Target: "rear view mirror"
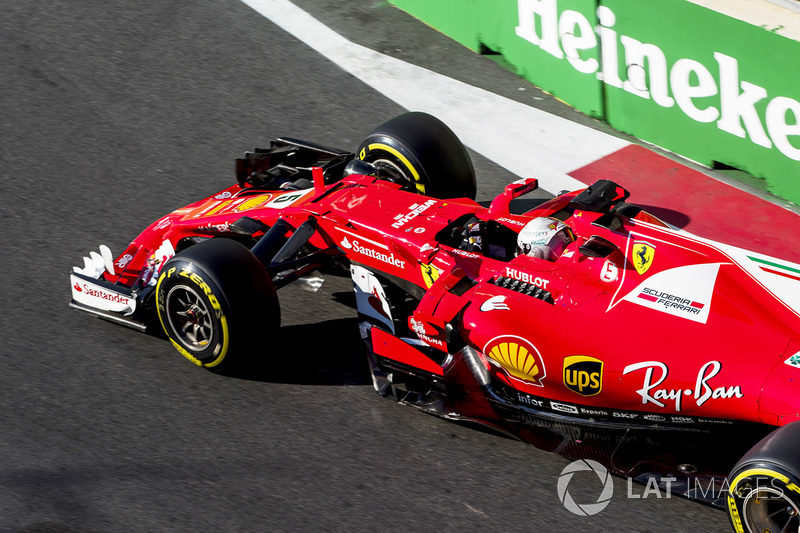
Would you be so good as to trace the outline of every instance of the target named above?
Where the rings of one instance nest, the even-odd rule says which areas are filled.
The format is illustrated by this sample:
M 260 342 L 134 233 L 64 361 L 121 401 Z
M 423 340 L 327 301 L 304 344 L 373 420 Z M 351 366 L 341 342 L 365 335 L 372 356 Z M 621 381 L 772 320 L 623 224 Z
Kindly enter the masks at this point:
M 594 235 L 586 242 L 580 246 L 579 251 L 582 255 L 595 258 L 603 258 L 607 257 L 617 250 L 618 250 L 618 247 L 609 241 L 601 237 Z
M 503 193 L 497 196 L 492 202 L 490 208 L 490 214 L 497 216 L 508 215 L 510 212 L 509 207 L 512 200 L 537 189 L 538 187 L 538 180 L 534 178 L 522 178 L 511 183 L 506 186 Z

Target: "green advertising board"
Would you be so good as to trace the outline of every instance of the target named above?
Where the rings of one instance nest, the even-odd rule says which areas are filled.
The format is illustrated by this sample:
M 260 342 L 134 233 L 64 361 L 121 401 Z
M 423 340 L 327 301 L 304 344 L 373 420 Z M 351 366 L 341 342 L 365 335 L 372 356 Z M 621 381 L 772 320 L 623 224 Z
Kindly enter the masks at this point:
M 562 49 L 557 31 L 550 30 L 565 13 L 588 13 L 589 17 L 583 27 L 575 30 L 576 36 L 566 38 L 569 43 L 594 38 L 593 28 L 597 23 L 594 13 L 597 0 L 559 0 L 558 4 L 544 5 L 541 13 L 526 11 L 513 0 L 389 0 L 394 4 L 476 52 L 483 52 L 487 49 L 503 55 L 504 59 L 514 67 L 517 74 L 585 113 L 603 119 L 603 106 L 600 81 L 575 69 L 574 63 L 599 61 L 597 49 Z M 529 39 L 536 40 L 552 53 L 542 52 L 538 45 L 531 43 Z M 542 39 L 537 39 L 544 27 L 546 32 Z
M 800 204 L 800 68 L 800 43 L 685 0 L 634 1 L 630 0 L 392 0 L 397 5 L 473 49 L 480 50 L 482 45 L 503 54 L 521 75 L 581 111 L 605 120 L 617 129 L 711 167 L 728 165 L 766 179 L 770 192 Z
M 659 0 L 655 10 L 650 3 L 622 0 L 602 0 L 601 12 L 606 11 L 613 25 L 606 30 L 615 33 L 620 84 L 606 84 L 606 119 L 615 128 L 709 166 L 728 165 L 767 179 L 771 192 L 800 204 L 800 68 L 800 43 L 683 0 Z

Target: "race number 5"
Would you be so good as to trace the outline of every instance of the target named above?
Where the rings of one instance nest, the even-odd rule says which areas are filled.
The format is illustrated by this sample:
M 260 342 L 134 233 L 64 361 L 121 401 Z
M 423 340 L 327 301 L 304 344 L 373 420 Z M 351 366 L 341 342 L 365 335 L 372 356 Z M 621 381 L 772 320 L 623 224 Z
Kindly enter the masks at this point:
M 600 279 L 605 282 L 610 283 L 617 281 L 619 274 L 619 270 L 615 263 L 610 260 L 606 260 L 601 270 Z

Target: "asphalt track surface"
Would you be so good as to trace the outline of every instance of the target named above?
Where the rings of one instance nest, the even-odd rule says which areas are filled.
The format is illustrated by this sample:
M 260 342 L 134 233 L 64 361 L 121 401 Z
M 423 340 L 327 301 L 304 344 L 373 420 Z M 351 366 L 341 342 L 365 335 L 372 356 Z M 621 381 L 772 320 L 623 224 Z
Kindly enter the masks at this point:
M 574 516 L 559 503 L 555 484 L 567 460 L 512 440 L 434 418 L 379 398 L 370 386 L 358 338 L 349 280 L 331 279 L 315 296 L 289 287 L 281 296 L 284 326 L 277 338 L 266 338 L 255 353 L 270 364 L 247 378 L 218 376 L 191 366 L 163 339 L 129 330 L 68 309 L 68 272 L 102 242 L 118 253 L 141 229 L 161 215 L 232 183 L 232 158 L 279 135 L 291 135 L 344 148 L 354 148 L 372 127 L 403 111 L 237 1 L 153 1 L 3 2 L 0 20 L 0 218 L 4 268 L 0 292 L 0 323 L 4 337 L 0 352 L 0 531 L 693 531 L 729 531 L 725 513 L 680 499 L 628 499 L 625 480 L 614 480 L 615 495 L 604 512 L 590 518 Z M 559 106 L 488 59 L 473 54 L 383 2 L 302 0 L 298 5 L 361 44 L 531 104 L 552 106 L 552 111 L 588 123 L 592 121 Z M 480 200 L 487 200 L 515 177 L 476 155 Z M 577 501 L 591 502 L 600 492 L 598 479 L 576 477 L 569 488 Z

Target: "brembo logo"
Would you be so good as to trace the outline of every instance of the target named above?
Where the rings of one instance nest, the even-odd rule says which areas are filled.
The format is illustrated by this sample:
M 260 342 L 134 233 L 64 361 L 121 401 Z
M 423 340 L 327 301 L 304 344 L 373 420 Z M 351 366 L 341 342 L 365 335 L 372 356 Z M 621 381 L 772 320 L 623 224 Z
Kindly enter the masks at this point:
M 621 89 L 665 108 L 677 105 L 686 116 L 700 123 L 715 123 L 718 129 L 768 149 L 774 146 L 785 156 L 800 161 L 800 149 L 789 141 L 800 134 L 800 102 L 784 96 L 777 96 L 768 100 L 768 93 L 765 88 L 740 79 L 738 59 L 719 52 L 710 53 L 717 64 L 712 68 L 694 59 L 681 58 L 669 66 L 664 52 L 656 45 L 618 34 L 615 29 L 616 15 L 608 6 L 599 6 L 596 11 L 599 24 L 595 29 L 584 14 L 566 9 L 559 14 L 557 0 L 518 0 L 519 23 L 515 33 L 558 59 L 566 59 L 576 71 L 589 75 L 595 75 L 607 85 Z M 586 53 L 598 47 L 602 62 Z M 621 44 L 625 64 L 620 66 L 617 51 Z M 711 97 L 718 97 L 708 104 Z M 765 109 L 763 117 L 758 113 Z M 621 78 L 620 70 L 626 73 Z

